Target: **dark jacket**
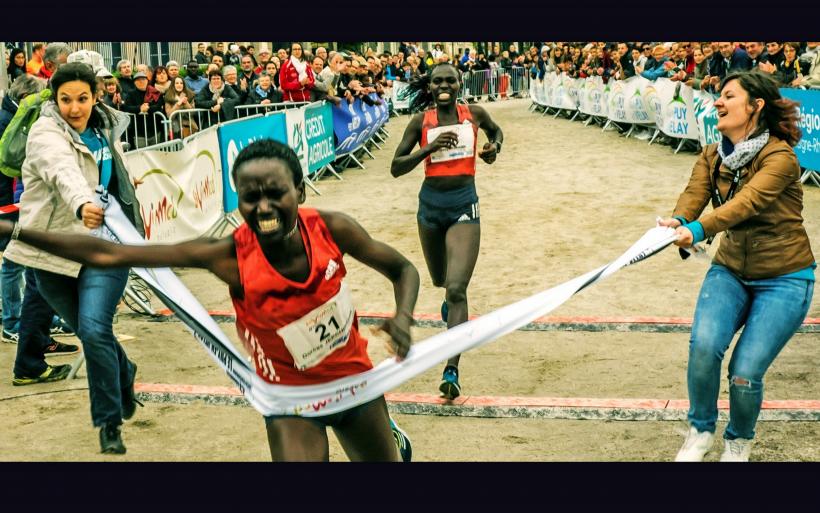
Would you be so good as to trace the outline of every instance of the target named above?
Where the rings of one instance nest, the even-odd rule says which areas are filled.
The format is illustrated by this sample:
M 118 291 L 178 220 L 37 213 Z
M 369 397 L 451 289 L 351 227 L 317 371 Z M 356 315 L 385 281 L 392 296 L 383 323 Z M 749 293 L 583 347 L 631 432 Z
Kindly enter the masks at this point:
M 680 216 L 689 221 L 700 220 L 707 237 L 725 232 L 714 260 L 744 279 L 765 279 L 798 271 L 809 266 L 815 261 L 803 222 L 803 192 L 800 180 L 800 166 L 791 145 L 772 135 L 767 144 L 741 171 L 740 181 L 734 196 L 722 206 L 712 203 L 713 211 L 700 215 L 713 198 L 711 194 L 714 166 L 718 157 L 717 143 L 709 145 L 704 149 L 695 165 L 687 187 L 678 200 L 673 216 Z M 734 175 L 733 171 L 721 165 L 717 185 L 722 195 L 727 194 Z
M 0 138 L 2 136 L 18 109 L 18 105 L 12 101 L 8 94 L 3 97 L 0 106 Z M 14 179 L 4 174 L 0 173 L 0 207 L 14 203 Z
M 164 114 L 164 99 L 162 94 L 152 86 L 148 85 L 145 91 L 136 90 L 123 98 L 120 110 L 137 116 L 136 122 L 133 119 L 129 128 L 129 134 L 133 134 L 136 129 L 136 135 L 142 137 L 151 137 L 162 132 L 163 127 L 158 120 L 161 117 L 154 114 L 158 112 Z M 143 103 L 148 103 L 149 106 L 147 114 L 141 114 L 140 108 Z M 136 127 L 132 125 L 136 123 Z
M 626 79 L 631 77 L 635 75 L 635 71 L 630 52 L 628 52 L 619 58 L 620 65 L 623 71 L 621 78 Z
M 123 78 L 118 78 L 121 90 L 121 95 L 124 99 L 128 96 L 136 91 L 136 87 L 132 78 L 127 78 L 121 77 Z
M 264 100 L 268 100 L 272 103 L 282 103 L 282 93 L 272 86 L 265 92 L 257 87 L 253 87 L 248 95 L 247 104 L 259 104 Z
M 788 64 L 784 61 L 777 65 L 777 68 L 774 74 L 774 77 L 778 82 L 781 87 L 791 87 L 791 83 L 797 78 L 798 74 L 802 74 L 802 68 L 798 60 L 795 60 Z
M 251 84 L 249 83 L 247 88 L 244 92 L 239 83 L 235 84 L 227 84 L 226 82 L 226 87 L 230 87 L 236 94 L 238 98 L 237 105 L 242 105 L 247 103 L 250 95 Z
M 752 67 L 752 60 L 744 50 L 736 48 L 733 53 L 730 59 L 726 59 L 719 52 L 713 55 L 709 67 L 711 76 L 718 76 L 721 80 L 730 73 L 741 71 L 749 71 Z
M 750 60 L 751 64 L 751 69 L 757 68 L 760 63 L 765 62 L 765 63 L 772 62 L 776 64 L 777 59 L 772 59 L 766 50 L 763 50 L 761 54 L 754 58 L 746 52 L 746 53 Z
M 208 64 L 208 60 L 207 56 L 203 53 L 199 52 L 197 52 L 194 57 L 194 58 L 198 64 Z
M 221 97 L 225 99 L 218 113 L 213 112 L 209 110 L 216 105 L 217 101 L 213 99 L 214 94 L 210 90 L 209 86 L 204 87 L 195 97 L 195 103 L 197 108 L 209 109 L 208 124 L 212 125 L 222 121 L 228 121 L 235 118 L 235 112 L 234 107 L 239 104 L 239 97 L 230 85 L 225 85 L 221 93 Z

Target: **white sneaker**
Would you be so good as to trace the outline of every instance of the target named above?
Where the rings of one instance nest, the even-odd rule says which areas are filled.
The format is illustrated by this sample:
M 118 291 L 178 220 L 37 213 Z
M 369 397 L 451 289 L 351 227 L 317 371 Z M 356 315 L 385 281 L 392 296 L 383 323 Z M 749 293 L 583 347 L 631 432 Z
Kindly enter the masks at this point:
M 724 450 L 720 459 L 721 462 L 748 462 L 753 443 L 752 439 L 737 438 L 733 440 L 724 439 Z
M 691 427 L 683 445 L 675 457 L 675 462 L 701 462 L 710 449 L 714 441 L 714 433 L 708 432 L 698 432 L 696 428 Z

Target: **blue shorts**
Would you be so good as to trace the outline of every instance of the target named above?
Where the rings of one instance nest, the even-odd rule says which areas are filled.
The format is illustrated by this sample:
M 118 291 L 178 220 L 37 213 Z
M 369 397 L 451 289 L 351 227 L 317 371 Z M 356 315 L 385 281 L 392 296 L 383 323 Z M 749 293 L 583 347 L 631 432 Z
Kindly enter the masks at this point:
M 426 227 L 445 231 L 451 226 L 458 223 L 466 223 L 475 224 L 480 223 L 479 202 L 474 183 L 462 187 L 446 191 L 441 191 L 423 184 L 419 194 L 419 208 L 417 216 L 418 222 Z

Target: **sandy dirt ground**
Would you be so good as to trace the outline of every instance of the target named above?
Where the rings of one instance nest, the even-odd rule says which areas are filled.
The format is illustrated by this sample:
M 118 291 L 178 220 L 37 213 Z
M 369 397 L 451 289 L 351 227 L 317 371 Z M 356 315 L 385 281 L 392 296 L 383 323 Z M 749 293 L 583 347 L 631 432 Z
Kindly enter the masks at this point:
M 674 154 L 668 146 L 654 145 L 576 122 L 528 112 L 529 100 L 513 100 L 484 105 L 505 133 L 504 151 L 494 165 L 478 164 L 477 181 L 482 221 L 481 251 L 469 291 L 470 313 L 481 314 L 565 281 L 614 259 L 653 224 L 656 215 L 668 215 L 686 182 L 696 157 L 691 153 Z M 75 381 L 25 387 L 11 387 L 15 346 L 0 343 L 0 364 L 7 378 L 0 381 L 0 461 L 267 461 L 269 457 L 262 418 L 248 407 L 147 403 L 123 429 L 128 454 L 120 457 L 100 455 L 96 431 L 91 427 L 84 371 Z M 462 385 L 467 395 L 686 399 L 687 333 L 644 333 L 516 332 L 462 357 Z M 643 422 L 473 418 L 396 415 L 396 419 L 412 437 L 416 461 L 669 461 L 680 445 L 686 428 L 683 422 Z M 363 169 L 346 169 L 342 182 L 330 177 L 319 182 L 321 197 L 309 192 L 307 205 L 349 213 L 375 237 L 397 248 L 416 265 L 423 279 L 416 312 L 437 313 L 444 293 L 432 287 L 421 252 L 416 227 L 417 194 L 423 178 L 422 167 L 397 180 L 389 176 L 389 163 L 409 117 L 391 119 L 389 141 Z M 566 316 L 691 316 L 708 260 L 682 260 L 670 249 L 580 293 L 551 314 Z M 229 380 L 179 322 L 152 322 L 122 307 L 114 331 L 134 338 L 123 342 L 131 358 L 140 364 L 139 382 L 230 386 Z M 767 373 L 766 399 L 818 399 L 817 371 L 820 361 L 818 334 L 797 334 Z M 760 422 L 753 461 L 820 461 L 820 424 L 809 422 Z M 360 312 L 389 312 L 394 307 L 392 289 L 382 276 L 347 258 L 348 278 Z M 204 271 L 181 269 L 179 275 L 208 309 L 232 309 L 226 287 Z M 806 186 L 804 215 L 809 236 L 820 247 L 820 190 Z M 436 394 L 441 368 L 435 368 L 402 385 L 395 391 Z M 347 459 L 331 434 L 331 460 Z M 374 362 L 387 357 L 380 343 L 370 345 Z M 415 329 L 416 341 L 436 333 L 436 329 Z M 820 317 L 820 302 L 815 298 L 808 316 Z M 716 461 L 723 444 L 718 441 L 707 459 Z M 222 324 L 225 333 L 236 341 L 232 324 Z M 57 363 L 71 362 L 72 356 L 51 358 Z M 721 397 L 729 397 L 724 382 Z

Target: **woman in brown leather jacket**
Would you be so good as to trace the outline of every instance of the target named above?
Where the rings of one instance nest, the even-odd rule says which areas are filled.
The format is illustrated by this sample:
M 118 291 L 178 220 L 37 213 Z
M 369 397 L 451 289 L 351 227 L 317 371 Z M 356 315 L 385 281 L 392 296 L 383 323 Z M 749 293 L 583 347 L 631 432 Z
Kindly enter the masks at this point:
M 721 364 L 736 331 L 745 326 L 733 352 L 729 365 L 730 418 L 724 436 L 724 450 L 720 461 L 748 461 L 763 396 L 763 378 L 769 366 L 803 322 L 813 297 L 815 263 L 801 213 L 803 205 L 799 163 L 792 148 L 800 139 L 796 103 L 781 97 L 775 81 L 768 75 L 755 71 L 728 75 L 721 85 L 720 97 L 715 103 L 722 142 L 705 147 L 671 218 L 660 223 L 677 229 L 680 238 L 676 244 L 685 248 L 724 231 L 720 246 L 702 285 L 693 321 L 687 373 L 690 431 L 675 461 L 701 461 L 712 446 L 716 426 Z M 713 210 L 701 214 L 711 199 Z

